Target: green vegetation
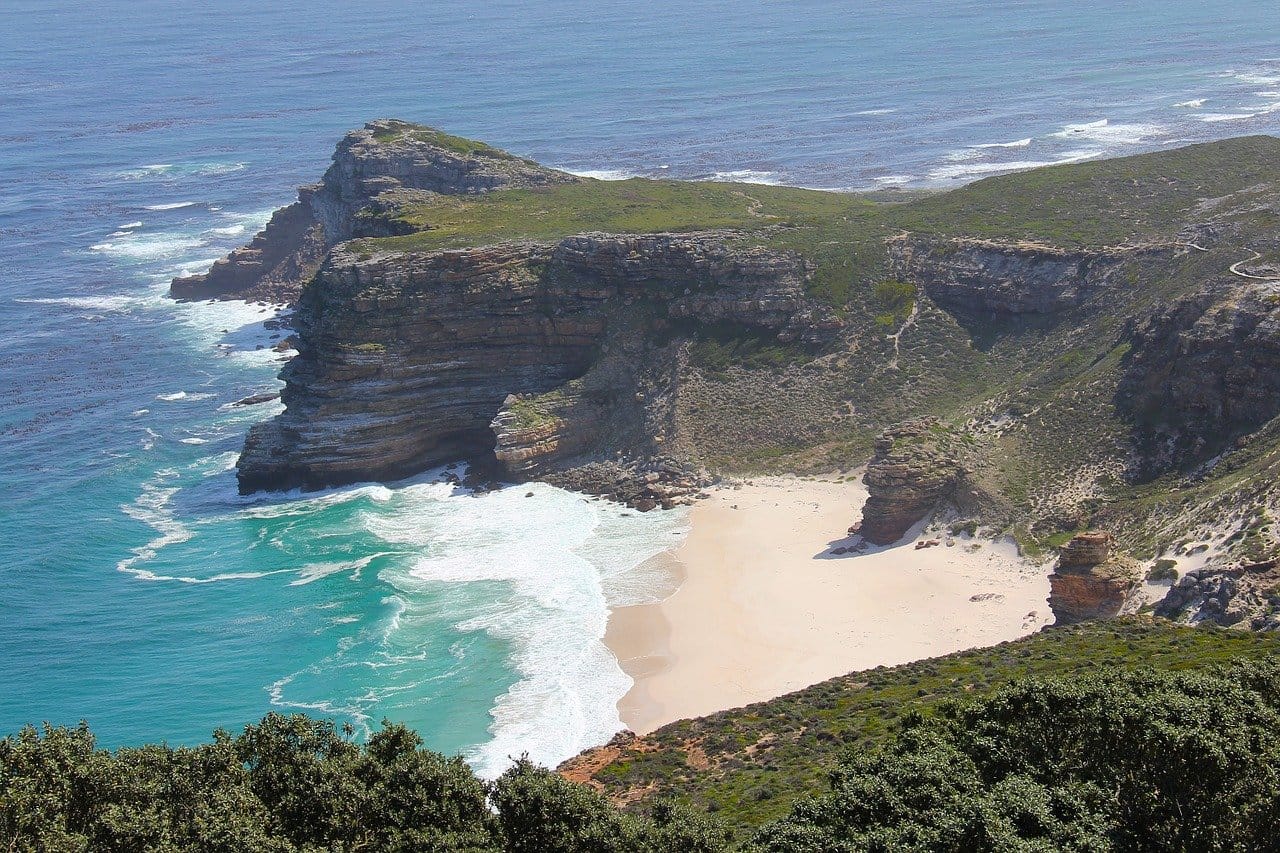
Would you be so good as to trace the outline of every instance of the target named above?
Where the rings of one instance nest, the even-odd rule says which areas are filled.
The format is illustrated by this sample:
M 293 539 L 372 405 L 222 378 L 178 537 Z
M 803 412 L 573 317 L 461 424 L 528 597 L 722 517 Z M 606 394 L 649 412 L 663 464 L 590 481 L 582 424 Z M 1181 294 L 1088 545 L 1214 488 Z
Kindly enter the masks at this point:
M 465 247 L 519 239 L 554 240 L 585 232 L 630 233 L 677 232 L 714 229 L 759 230 L 794 218 L 823 219 L 842 209 L 873 206 L 858 197 L 791 188 L 749 186 L 707 182 L 656 181 L 637 178 L 623 181 L 592 180 L 534 188 L 509 189 L 477 196 L 439 196 L 401 206 L 395 217 L 410 227 L 424 230 L 404 236 L 361 241 L 362 246 L 391 251 L 414 251 Z
M 1041 241 L 1064 247 L 1115 245 L 1130 240 L 1159 237 L 1169 238 L 1185 223 L 1188 212 L 1207 199 L 1222 199 L 1280 179 L 1280 139 L 1268 136 L 1252 136 L 1127 157 L 1051 167 L 986 179 L 899 208 L 894 217 L 896 225 L 903 230 L 974 237 Z
M 1123 851 L 1274 850 L 1280 799 L 1280 670 L 1273 664 L 1252 664 L 1204 673 L 1107 673 L 1014 683 L 977 702 L 942 706 L 931 719 L 914 714 L 897 737 L 880 753 L 850 757 L 832 776 L 830 793 L 799 804 L 785 819 L 758 832 L 751 850 L 772 853 L 824 850 L 994 851 L 1015 850 Z
M 516 417 L 519 428 L 530 429 L 546 425 L 559 419 L 553 410 L 567 403 L 567 396 L 563 390 L 557 389 L 535 397 L 525 396 L 518 396 L 507 409 Z
M 505 159 L 521 159 L 501 149 L 496 148 L 483 142 L 453 135 L 432 128 L 406 123 L 398 123 L 391 128 L 374 134 L 374 139 L 379 142 L 386 143 L 407 139 L 429 144 L 465 156 L 480 155 Z
M 705 818 L 668 805 L 654 808 L 652 818 L 619 813 L 595 793 L 521 759 L 492 785 L 478 780 L 460 758 L 447 758 L 421 748 L 421 738 L 404 727 L 386 724 L 361 747 L 349 742 L 327 722 L 272 714 L 234 738 L 219 730 L 212 742 L 191 749 L 154 745 L 111 752 L 97 749 L 88 728 L 29 728 L 0 742 L 0 848 L 13 853 L 177 851 L 276 853 L 338 851 L 458 853 L 616 851 L 723 850 L 725 833 Z
M 806 361 L 812 358 L 813 352 L 800 345 L 779 342 L 775 334 L 769 330 L 724 321 L 715 323 L 690 326 L 693 343 L 690 349 L 690 357 L 694 364 L 711 374 L 718 374 L 735 365 L 748 369 L 775 368 Z
M 886 310 L 875 317 L 875 324 L 885 328 L 895 328 L 901 325 L 911 313 L 915 305 L 916 289 L 912 284 L 894 280 L 887 280 L 876 283 L 873 288 L 874 299 L 877 306 Z
M 676 722 L 657 731 L 594 775 L 608 794 L 620 801 L 630 801 L 650 790 L 672 793 L 699 809 L 710 809 L 735 829 L 758 825 L 785 814 L 802 797 L 821 793 L 843 755 L 869 752 L 883 745 L 908 715 L 929 715 L 949 699 L 984 696 L 1016 679 L 1031 676 L 1078 677 L 1106 666 L 1130 673 L 1147 669 L 1174 672 L 1241 660 L 1270 659 L 1280 652 L 1280 636 L 1206 628 L 1193 629 L 1140 617 L 1131 618 L 1047 630 L 1026 639 L 891 668 L 880 668 L 833 679 L 776 699 L 699 719 Z
M 542 188 L 511 189 L 474 196 L 444 196 L 403 204 L 393 215 L 402 225 L 421 230 L 405 236 L 360 241 L 359 251 L 411 251 L 466 247 L 516 239 L 554 240 L 582 232 L 643 233 L 734 228 L 747 239 L 797 251 L 816 262 L 812 292 L 840 306 L 858 298 L 866 282 L 887 278 L 884 238 L 905 231 L 957 236 L 1039 241 L 1060 246 L 1104 246 L 1137 239 L 1172 238 L 1191 208 L 1204 199 L 1249 194 L 1255 186 L 1280 178 L 1280 139 L 1257 136 L 1119 159 L 1053 167 L 986 179 L 946 193 L 926 195 L 904 202 L 873 201 L 871 196 L 762 185 L 634 179 L 622 181 L 587 180 Z M 464 153 L 478 151 L 511 157 L 482 143 L 408 126 L 387 136 L 429 134 L 433 143 Z M 1251 216 L 1262 215 L 1242 197 L 1235 204 Z
M 1280 668 L 1269 662 L 1280 640 L 1257 635 L 1184 629 L 1129 619 L 1119 623 L 1054 631 L 1018 643 L 854 675 L 746 709 L 667 727 L 648 739 L 643 756 L 665 762 L 679 744 L 698 754 L 697 770 L 683 759 L 649 780 L 665 798 L 621 812 L 599 793 L 521 759 L 492 784 L 476 779 L 462 761 L 426 751 L 415 733 L 387 723 L 362 746 L 324 721 L 272 714 L 235 737 L 219 730 L 212 742 L 191 748 L 150 747 L 98 750 L 87 727 L 29 729 L 0 741 L 0 846 L 13 853 L 56 851 L 336 851 L 468 853 L 691 853 L 907 850 L 929 851 L 1270 849 L 1280 808 Z M 746 788 L 727 783 L 750 765 L 762 771 Z M 596 776 L 608 786 L 615 763 Z
M 1156 560 L 1146 576 L 1148 581 L 1157 582 L 1167 581 L 1172 582 L 1176 582 L 1178 578 L 1177 565 L 1177 561 L 1171 559 L 1164 558 Z

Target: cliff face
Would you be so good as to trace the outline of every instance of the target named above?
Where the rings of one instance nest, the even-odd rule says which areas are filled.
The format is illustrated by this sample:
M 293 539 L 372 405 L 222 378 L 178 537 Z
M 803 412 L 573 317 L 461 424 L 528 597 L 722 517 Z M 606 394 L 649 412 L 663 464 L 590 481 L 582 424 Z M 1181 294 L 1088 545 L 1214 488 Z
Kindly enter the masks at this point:
M 514 156 L 500 150 L 399 121 L 379 119 L 347 134 L 337 147 L 332 162 L 319 184 L 300 188 L 298 201 L 276 212 L 264 230 L 250 243 L 216 262 L 208 273 L 173 280 L 170 293 L 177 299 L 237 298 L 291 302 L 297 299 L 303 284 L 315 273 L 330 247 L 354 237 L 390 236 L 404 230 L 384 215 L 392 202 L 415 193 L 474 194 L 507 187 L 526 187 L 577 182 L 578 178 Z
M 1055 571 L 1050 577 L 1050 605 L 1055 615 L 1057 625 L 1065 625 L 1090 620 L 1116 616 L 1134 603 L 1133 598 L 1141 583 L 1140 565 L 1130 558 L 1113 555 L 1114 540 L 1110 533 L 1091 531 L 1076 535 L 1061 551 Z
M 901 235 L 888 241 L 891 266 L 897 278 L 919 285 L 939 304 L 973 314 L 996 315 L 1051 314 L 1081 305 L 1088 297 L 1110 286 L 1116 270 L 1128 259 L 1144 255 L 1169 254 L 1172 250 L 1166 246 L 1123 247 L 1076 251 L 1032 243 Z
M 285 413 L 252 429 L 237 468 L 241 490 L 302 488 L 404 476 L 446 461 L 493 453 L 496 429 L 499 457 L 513 473 L 526 475 L 610 441 L 608 412 L 636 403 L 636 375 L 644 370 L 644 359 L 624 356 L 628 332 L 650 337 L 675 324 L 714 321 L 758 327 L 789 340 L 817 340 L 839 325 L 832 315 L 803 296 L 808 267 L 798 255 L 759 248 L 733 248 L 717 234 L 629 236 L 579 235 L 553 243 L 509 243 L 483 248 L 385 255 L 365 259 L 341 247 L 333 251 L 304 293 L 296 315 L 300 354 L 283 370 Z M 584 376 L 597 361 L 614 366 L 594 372 L 595 381 L 561 389 L 565 383 Z M 613 341 L 622 352 L 604 353 Z
M 1136 419 L 1135 441 L 1139 454 L 1137 476 L 1144 479 L 1185 463 L 1198 461 L 1228 445 L 1232 439 L 1256 429 L 1280 413 L 1280 282 L 1251 282 L 1224 278 L 1130 326 L 1132 348 L 1117 395 L 1117 405 Z
M 940 505 L 955 498 L 964 478 L 964 470 L 957 458 L 948 432 L 936 419 L 924 418 L 898 425 L 884 431 L 877 440 L 874 455 L 863 476 L 869 493 L 858 532 L 863 538 L 875 544 L 884 545 L 898 541 L 912 525 L 934 512 Z

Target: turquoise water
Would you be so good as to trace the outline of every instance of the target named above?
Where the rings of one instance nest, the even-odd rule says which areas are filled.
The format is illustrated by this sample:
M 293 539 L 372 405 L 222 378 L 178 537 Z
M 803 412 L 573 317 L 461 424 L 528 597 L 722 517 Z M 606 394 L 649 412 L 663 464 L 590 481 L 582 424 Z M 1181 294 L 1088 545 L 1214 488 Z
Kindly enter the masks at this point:
M 170 276 L 202 267 L 248 238 L 299 184 L 317 179 L 340 133 L 373 117 L 392 115 L 437 124 L 576 171 L 614 175 L 722 176 L 823 187 L 944 186 L 1013 167 L 1078 160 L 1236 134 L 1280 131 L 1280 35 L 1272 2 L 787 3 L 435 3 L 311 4 L 108 2 L 80 5 L 8 0 L 0 41 L 0 435 L 0 731 L 31 721 L 89 721 L 107 744 L 204 739 L 214 726 L 238 727 L 273 708 L 310 710 L 367 727 L 386 717 L 414 724 L 437 749 L 463 751 L 488 773 L 522 750 L 550 763 L 609 735 L 620 725 L 613 704 L 629 683 L 600 641 L 609 606 L 653 599 L 665 581 L 644 562 L 680 538 L 687 520 L 680 513 L 640 515 L 539 485 L 470 497 L 427 475 L 412 482 L 255 499 L 236 497 L 231 467 L 248 424 L 273 410 L 227 404 L 277 385 L 271 308 L 235 304 L 178 306 L 163 297 Z

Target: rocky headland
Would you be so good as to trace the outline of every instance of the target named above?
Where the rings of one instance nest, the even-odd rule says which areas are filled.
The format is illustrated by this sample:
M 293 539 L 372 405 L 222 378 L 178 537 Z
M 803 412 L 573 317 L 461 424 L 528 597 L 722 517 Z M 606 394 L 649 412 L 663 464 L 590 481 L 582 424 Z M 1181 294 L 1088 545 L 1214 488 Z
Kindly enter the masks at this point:
M 1201 535 L 1220 543 L 1209 562 L 1175 585 L 1170 612 L 1199 612 L 1221 592 L 1200 590 L 1209 575 L 1274 558 L 1280 497 L 1280 320 L 1274 211 L 1280 202 L 1280 139 L 1256 137 L 980 181 L 955 191 L 897 202 L 783 187 L 639 180 L 605 182 L 577 177 L 480 143 L 404 122 L 381 119 L 345 136 L 321 182 L 306 188 L 249 243 L 202 275 L 174 281 L 175 297 L 268 299 L 293 303 L 298 354 L 283 370 L 285 412 L 252 428 L 237 467 L 241 490 L 305 488 L 400 477 L 463 458 L 492 478 L 543 480 L 650 509 L 685 503 L 722 474 L 866 468 L 867 502 L 858 532 L 869 542 L 889 545 L 937 510 L 1014 537 L 1029 554 L 1042 553 L 1069 530 L 1109 530 L 1109 557 L 1086 565 L 1069 545 L 1054 577 L 1060 621 L 1093 618 L 1127 607 L 1132 556 L 1149 565 Z M 1266 596 L 1260 586 L 1252 615 L 1231 624 L 1255 624 Z
M 489 146 L 402 121 L 379 119 L 347 134 L 338 144 L 331 165 L 318 184 L 300 187 L 297 201 L 275 212 L 264 229 L 246 246 L 215 262 L 207 273 L 175 279 L 170 290 L 176 299 L 260 299 L 281 304 L 296 301 L 305 283 L 315 274 L 330 248 L 354 237 L 390 236 L 405 230 L 384 214 L 417 194 L 478 194 L 501 188 L 539 186 L 579 181 L 574 175 L 547 168 Z

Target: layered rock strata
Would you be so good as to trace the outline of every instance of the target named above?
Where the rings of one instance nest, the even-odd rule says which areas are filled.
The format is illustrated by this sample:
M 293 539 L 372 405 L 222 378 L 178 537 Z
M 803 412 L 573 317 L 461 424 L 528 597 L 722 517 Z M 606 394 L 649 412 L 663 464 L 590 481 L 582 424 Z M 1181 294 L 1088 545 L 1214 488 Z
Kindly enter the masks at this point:
M 1079 306 L 1092 295 L 1112 285 L 1116 270 L 1129 259 L 1152 255 L 1170 255 L 1176 250 L 1166 244 L 1086 250 L 1069 250 L 1036 243 L 930 237 L 906 234 L 887 241 L 892 271 L 898 279 L 919 285 L 939 305 L 979 315 L 1051 314 Z
M 611 345 L 639 327 L 645 337 L 678 323 L 726 322 L 764 329 L 784 340 L 821 341 L 841 325 L 831 312 L 804 296 L 810 266 L 796 253 L 730 245 L 718 233 L 628 236 L 578 235 L 553 243 L 518 242 L 471 249 L 361 256 L 338 246 L 304 291 L 296 313 L 299 355 L 283 370 L 285 412 L 251 430 L 237 468 L 241 490 L 313 488 L 362 480 L 399 478 L 451 460 L 499 452 L 512 473 L 526 475 L 609 444 L 607 412 L 636 400 L 635 370 L 609 371 L 588 398 L 573 389 L 565 389 L 557 404 L 521 410 L 521 401 L 551 392 L 587 373 Z
M 276 212 L 252 242 L 218 261 L 204 274 L 175 279 L 170 288 L 173 296 L 180 299 L 232 298 L 292 302 L 298 297 L 302 285 L 315 273 L 330 247 L 354 237 L 381 237 L 405 232 L 405 226 L 385 214 L 409 193 L 474 194 L 502 188 L 541 186 L 579 181 L 574 175 L 547 168 L 495 148 L 445 135 L 435 130 L 395 120 L 377 120 L 347 134 L 338 145 L 331 164 L 319 184 L 299 188 L 298 201 Z
M 1117 405 L 1135 419 L 1135 444 L 1140 458 L 1136 476 L 1142 480 L 1175 467 L 1198 461 L 1226 447 L 1233 439 L 1257 429 L 1280 413 L 1280 282 L 1251 282 L 1225 278 L 1130 325 L 1131 350 L 1117 394 Z
M 1135 596 L 1141 586 L 1141 565 L 1131 558 L 1114 554 L 1114 539 L 1108 532 L 1090 531 L 1078 534 L 1061 550 L 1054 573 L 1050 575 L 1050 606 L 1056 618 L 1055 624 L 1063 625 L 1116 616 L 1136 603 Z
M 884 431 L 876 441 L 875 454 L 865 470 L 864 479 L 869 494 L 857 532 L 867 541 L 882 545 L 897 542 L 916 523 L 932 513 L 942 504 L 953 500 L 960 490 L 966 472 L 955 454 L 950 431 L 934 418 L 923 418 L 897 425 Z

